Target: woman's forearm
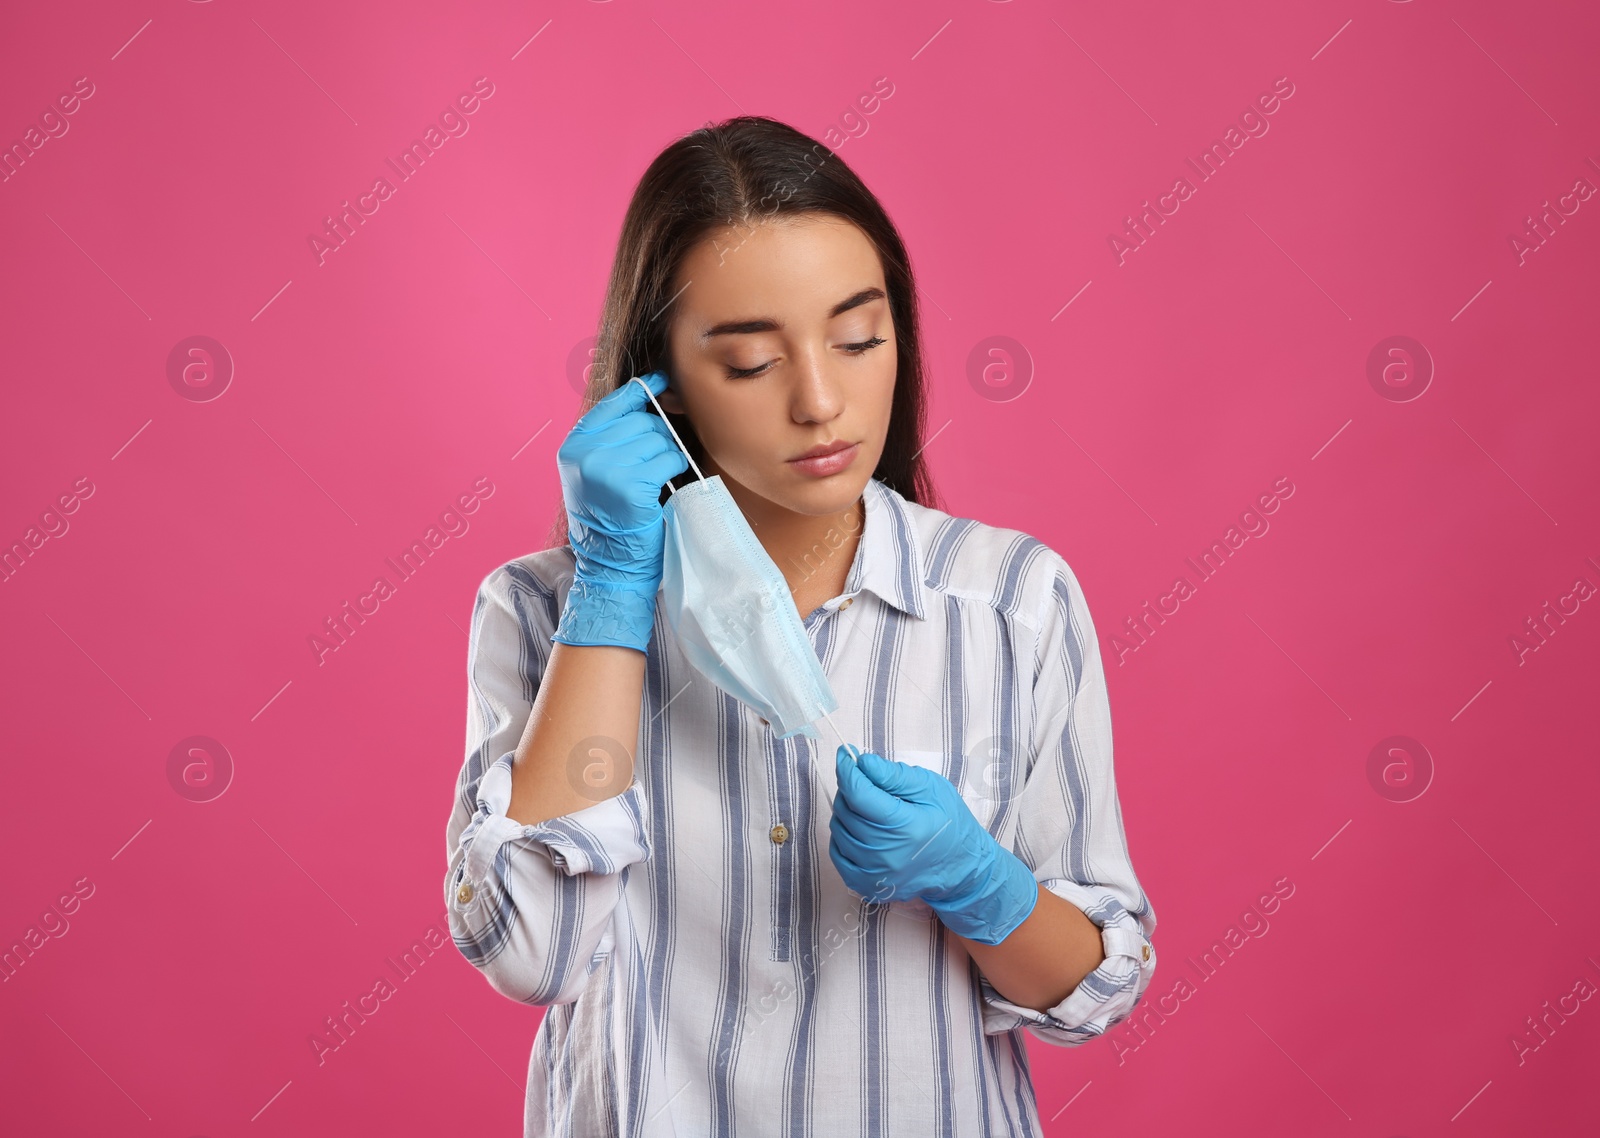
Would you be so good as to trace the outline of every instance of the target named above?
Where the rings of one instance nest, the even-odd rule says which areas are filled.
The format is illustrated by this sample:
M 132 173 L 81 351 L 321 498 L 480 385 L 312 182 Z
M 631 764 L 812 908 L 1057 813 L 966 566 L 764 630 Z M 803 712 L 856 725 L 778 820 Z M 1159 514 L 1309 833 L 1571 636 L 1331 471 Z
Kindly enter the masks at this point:
M 1056 1006 L 1105 960 L 1101 930 L 1076 906 L 1039 885 L 1039 897 L 1030 915 L 999 944 L 989 945 L 954 934 L 998 993 L 1009 1002 L 1043 1012 Z
M 582 646 L 553 642 L 550 657 L 512 766 L 512 793 L 506 816 L 527 826 L 585 808 L 625 791 L 632 780 L 646 661 L 645 653 L 629 647 L 610 645 Z

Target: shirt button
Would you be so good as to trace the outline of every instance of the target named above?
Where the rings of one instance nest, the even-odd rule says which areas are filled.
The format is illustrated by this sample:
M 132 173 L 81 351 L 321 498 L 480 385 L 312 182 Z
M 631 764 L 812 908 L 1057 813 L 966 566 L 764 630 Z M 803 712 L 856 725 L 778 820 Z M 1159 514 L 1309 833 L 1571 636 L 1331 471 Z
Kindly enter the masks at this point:
M 773 843 L 781 845 L 789 838 L 789 830 L 787 826 L 780 823 L 772 827 L 770 831 L 770 836 Z
M 853 597 L 845 599 L 840 606 L 840 610 L 848 608 L 853 602 Z
M 1142 956 L 1144 961 L 1148 961 L 1150 958 L 1150 945 L 1144 944 L 1142 951 Z
M 470 902 L 475 894 L 471 884 L 464 882 L 460 887 L 457 893 L 457 899 L 459 903 L 466 904 Z

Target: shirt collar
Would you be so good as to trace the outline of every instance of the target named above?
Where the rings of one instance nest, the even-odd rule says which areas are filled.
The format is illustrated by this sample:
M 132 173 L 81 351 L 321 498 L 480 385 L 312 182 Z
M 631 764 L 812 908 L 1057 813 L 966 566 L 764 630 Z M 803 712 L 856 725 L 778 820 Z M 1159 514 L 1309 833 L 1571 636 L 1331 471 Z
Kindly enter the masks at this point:
M 864 527 L 845 586 L 845 595 L 852 596 L 864 588 L 900 611 L 920 619 L 926 619 L 926 607 L 921 550 L 906 500 L 895 490 L 873 476 L 863 491 Z

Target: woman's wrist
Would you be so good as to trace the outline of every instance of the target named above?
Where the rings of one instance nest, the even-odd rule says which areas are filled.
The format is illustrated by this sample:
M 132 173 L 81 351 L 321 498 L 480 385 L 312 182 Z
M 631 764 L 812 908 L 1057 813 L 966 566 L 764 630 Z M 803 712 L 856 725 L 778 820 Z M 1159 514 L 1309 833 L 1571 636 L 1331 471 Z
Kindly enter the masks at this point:
M 966 938 L 985 944 L 999 944 L 1028 918 L 1038 901 L 1037 879 L 1026 863 L 984 831 L 988 846 L 975 863 L 966 888 L 942 899 L 925 899 L 948 928 Z
M 581 576 L 575 577 L 568 593 L 552 641 L 579 646 L 615 645 L 646 652 L 653 629 L 656 595 L 654 588 L 647 592 L 641 585 L 590 581 Z

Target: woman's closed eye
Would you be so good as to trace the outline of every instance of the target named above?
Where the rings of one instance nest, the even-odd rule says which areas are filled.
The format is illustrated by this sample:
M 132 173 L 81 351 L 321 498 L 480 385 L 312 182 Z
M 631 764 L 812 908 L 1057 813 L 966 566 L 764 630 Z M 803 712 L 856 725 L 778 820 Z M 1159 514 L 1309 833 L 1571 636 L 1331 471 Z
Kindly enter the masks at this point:
M 840 346 L 850 354 L 858 356 L 887 342 L 885 338 L 875 336 L 868 340 Z M 731 365 L 726 366 L 728 377 L 734 379 L 752 377 L 761 373 L 771 366 L 770 362 L 753 368 L 738 368 Z

